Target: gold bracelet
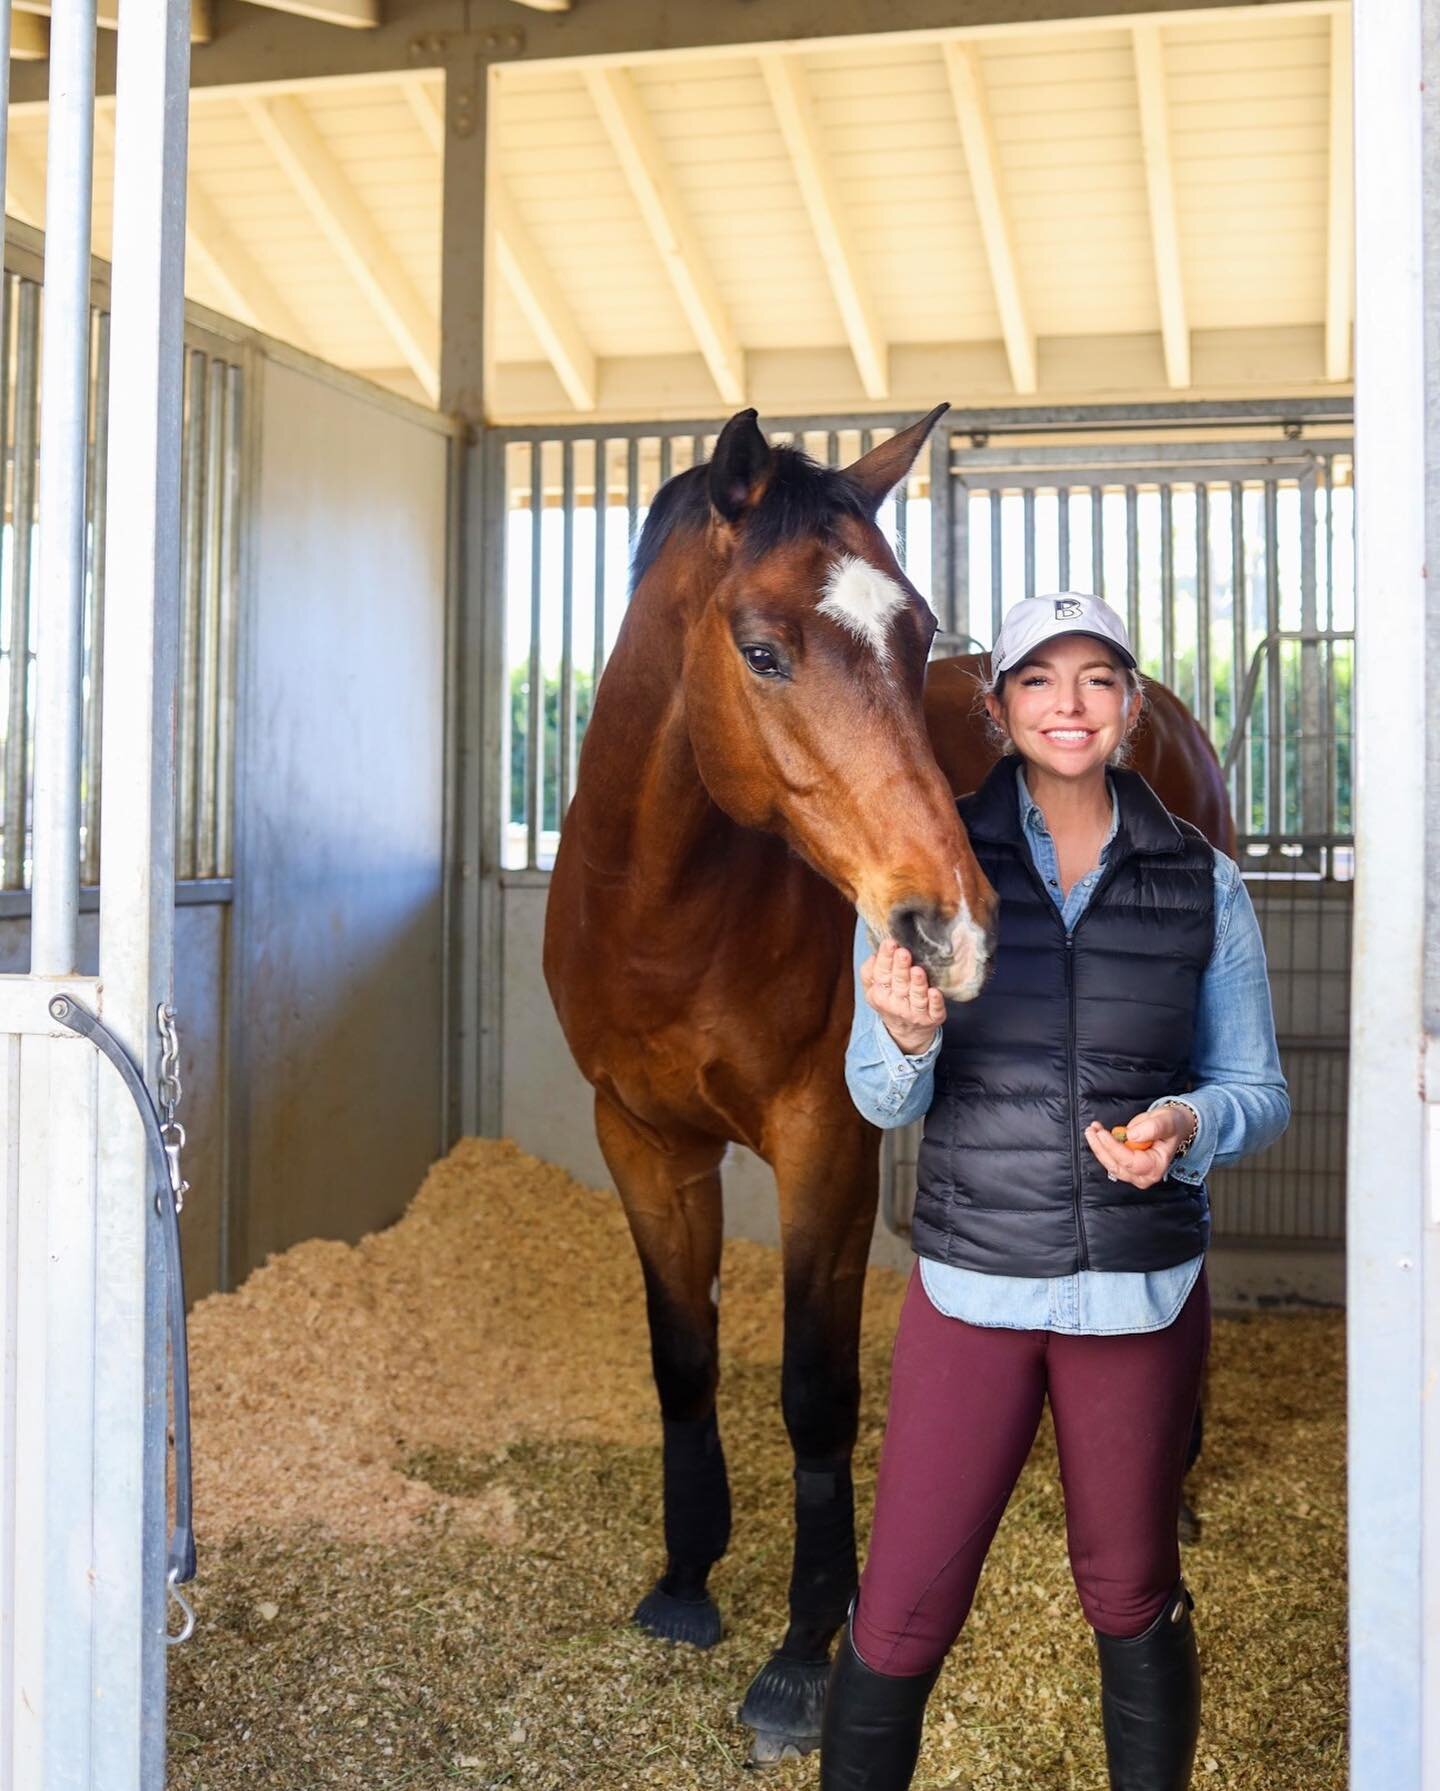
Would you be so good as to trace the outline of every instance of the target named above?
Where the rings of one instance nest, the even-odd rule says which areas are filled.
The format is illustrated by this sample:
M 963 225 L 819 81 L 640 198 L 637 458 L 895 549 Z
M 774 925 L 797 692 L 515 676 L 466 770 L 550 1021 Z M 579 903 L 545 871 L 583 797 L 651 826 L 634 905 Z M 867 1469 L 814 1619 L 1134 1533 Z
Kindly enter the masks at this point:
M 1190 1115 L 1192 1122 L 1190 1132 L 1177 1149 L 1173 1160 L 1177 1160 L 1188 1152 L 1197 1137 L 1201 1122 L 1199 1113 L 1189 1102 L 1178 1098 L 1172 1098 L 1165 1101 L 1162 1105 L 1181 1107 Z

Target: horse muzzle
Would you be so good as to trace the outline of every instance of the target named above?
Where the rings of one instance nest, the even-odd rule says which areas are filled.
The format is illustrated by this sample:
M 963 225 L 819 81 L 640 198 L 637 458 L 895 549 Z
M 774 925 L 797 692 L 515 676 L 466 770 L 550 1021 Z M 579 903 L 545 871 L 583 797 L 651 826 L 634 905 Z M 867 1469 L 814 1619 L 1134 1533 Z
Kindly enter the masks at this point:
M 931 981 L 950 1001 L 967 1002 L 980 994 L 993 966 L 996 929 L 976 922 L 963 902 L 958 914 L 946 914 L 940 909 L 901 903 L 892 908 L 888 923 L 890 935 L 925 969 Z

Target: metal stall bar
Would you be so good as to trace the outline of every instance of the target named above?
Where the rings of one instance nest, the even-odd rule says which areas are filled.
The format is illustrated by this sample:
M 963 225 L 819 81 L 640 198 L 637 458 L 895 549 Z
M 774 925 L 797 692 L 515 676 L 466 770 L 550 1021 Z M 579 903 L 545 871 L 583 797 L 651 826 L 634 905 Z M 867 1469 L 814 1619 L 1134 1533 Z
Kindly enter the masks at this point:
M 99 879 L 101 789 L 101 731 L 106 554 L 104 519 L 108 473 L 109 316 L 102 312 L 95 319 L 94 379 L 88 507 L 89 565 L 84 730 L 82 757 L 84 824 L 81 864 L 82 883 L 94 886 Z
M 1265 704 L 1264 757 L 1266 791 L 1263 832 L 1272 836 L 1285 828 L 1283 737 L 1282 733 L 1283 689 L 1280 655 L 1273 651 L 1269 654 Z M 1267 478 L 1264 485 L 1265 600 L 1265 626 L 1267 635 L 1273 638 L 1280 633 L 1278 513 L 1278 486 L 1274 478 Z
M 192 348 L 185 356 L 186 399 L 181 508 L 183 535 L 182 609 L 180 622 L 178 707 L 176 723 L 176 875 L 184 879 L 195 875 L 194 848 L 196 821 L 196 752 L 195 731 L 203 573 L 203 534 L 206 467 L 205 439 L 207 414 L 204 354 Z
M 189 846 L 194 876 L 216 876 L 216 803 L 217 799 L 222 617 L 222 586 L 225 564 L 223 537 L 226 368 L 217 360 L 209 361 L 206 368 L 207 381 L 202 575 L 199 620 L 196 734 L 195 825 Z
M 1214 694 L 1211 661 L 1212 602 L 1211 591 L 1209 485 L 1202 481 L 1195 485 L 1196 594 L 1197 598 L 1197 659 L 1196 674 L 1198 709 L 1197 718 L 1205 731 L 1213 740 L 1215 728 Z
M 544 793 L 542 757 L 544 745 L 544 680 L 542 654 L 543 590 L 543 443 L 531 444 L 530 491 L 531 550 L 530 639 L 528 674 L 525 792 L 527 830 L 526 861 L 530 869 L 538 865 Z
M 957 632 L 956 605 L 956 561 L 952 556 L 955 543 L 955 514 L 966 502 L 963 490 L 957 491 L 950 474 L 950 432 L 942 423 L 931 434 L 928 463 L 930 499 L 931 581 L 930 603 L 937 615 L 940 630 L 952 634 Z M 838 458 L 835 432 L 830 432 L 827 442 L 827 462 L 833 466 Z
M 594 475 L 593 633 L 592 638 L 592 703 L 606 657 L 606 580 L 605 576 L 606 522 L 608 510 L 608 464 L 607 441 L 602 437 L 596 437 L 593 444 Z
M 110 575 L 104 652 L 110 673 L 103 720 L 105 770 L 99 960 L 107 1023 L 154 1090 L 158 1072 L 157 1010 L 172 995 L 174 848 L 172 734 L 175 686 L 182 374 L 183 292 L 190 18 L 187 0 L 127 0 L 118 41 L 110 409 L 112 429 L 123 428 L 126 452 L 112 458 L 106 518 Z M 165 1693 L 166 1425 L 165 1265 L 141 1126 L 120 1078 L 107 1074 L 100 1083 L 99 1166 L 106 1197 L 96 1244 L 105 1269 L 97 1300 L 97 1327 L 107 1343 L 95 1362 L 95 1613 L 98 1647 L 92 1677 L 93 1791 L 160 1791 L 164 1778 Z
M 21 278 L 16 287 L 16 359 L 12 502 L 12 550 L 10 618 L 8 641 L 8 698 L 5 744 L 4 869 L 3 884 L 6 889 L 21 889 L 25 884 L 29 752 L 30 604 L 34 519 L 38 397 L 39 288 L 30 280 Z
M 234 837 L 237 641 L 240 609 L 242 478 L 244 447 L 243 379 L 239 365 L 226 367 L 226 430 L 224 491 L 221 523 L 224 563 L 221 602 L 220 668 L 218 681 L 217 770 L 214 875 L 227 878 L 234 875 Z
M 574 638 L 574 511 L 575 497 L 574 442 L 567 438 L 562 445 L 562 640 L 558 711 L 557 826 L 562 824 L 573 788 L 576 741 Z
M 1335 828 L 1335 818 L 1328 797 L 1330 778 L 1328 767 L 1333 754 L 1326 751 L 1324 733 L 1322 652 L 1313 637 L 1319 632 L 1316 580 L 1316 478 L 1313 472 L 1299 483 L 1300 529 L 1300 634 L 1299 748 L 1297 770 L 1300 785 L 1298 811 L 1295 818 L 1302 833 L 1313 835 Z
M 1231 739 L 1245 738 L 1236 725 L 1239 715 L 1239 668 L 1247 663 L 1248 635 L 1248 591 L 1246 574 L 1243 486 L 1238 480 L 1230 482 L 1232 568 L 1232 686 Z M 1248 755 L 1237 752 L 1231 780 L 1231 809 L 1238 831 L 1249 833 L 1253 820 L 1250 802 L 1250 763 Z
M 80 756 L 86 464 L 89 403 L 90 262 L 96 0 L 74 0 L 52 18 L 46 190 L 46 310 L 41 377 L 44 426 L 40 475 L 40 536 L 39 647 L 33 812 L 34 862 L 31 940 L 31 974 L 68 974 L 76 969 L 79 897 Z

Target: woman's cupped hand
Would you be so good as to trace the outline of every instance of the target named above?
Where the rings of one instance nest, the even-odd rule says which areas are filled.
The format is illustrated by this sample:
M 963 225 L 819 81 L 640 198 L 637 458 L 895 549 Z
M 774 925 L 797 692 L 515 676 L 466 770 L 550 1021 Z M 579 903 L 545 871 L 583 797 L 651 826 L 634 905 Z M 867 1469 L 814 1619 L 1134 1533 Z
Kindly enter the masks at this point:
M 878 1014 L 894 1042 L 907 1055 L 919 1055 L 929 1048 L 945 1016 L 945 997 L 931 984 L 924 968 L 915 963 L 911 953 L 888 936 L 860 967 L 861 986 L 868 1004 Z
M 1176 1153 L 1193 1126 L 1190 1114 L 1182 1107 L 1168 1106 L 1142 1112 L 1126 1123 L 1127 1142 L 1118 1141 L 1100 1122 L 1092 1122 L 1084 1132 L 1085 1142 L 1113 1180 L 1124 1182 L 1146 1190 L 1165 1179 Z

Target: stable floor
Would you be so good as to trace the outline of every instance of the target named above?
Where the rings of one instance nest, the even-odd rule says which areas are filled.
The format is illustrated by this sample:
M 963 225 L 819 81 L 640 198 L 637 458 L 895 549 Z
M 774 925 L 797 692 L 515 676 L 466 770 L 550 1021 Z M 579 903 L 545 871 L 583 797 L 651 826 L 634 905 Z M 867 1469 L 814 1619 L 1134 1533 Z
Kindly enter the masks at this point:
M 746 1684 L 782 1631 L 789 1562 L 790 1461 L 778 1410 L 779 1282 L 777 1254 L 753 1243 L 732 1243 L 724 1261 L 722 1414 L 736 1511 L 732 1552 L 711 1580 L 728 1627 L 709 1654 L 672 1651 L 627 1628 L 625 1618 L 660 1566 L 659 1454 L 638 1268 L 616 1203 L 505 1143 L 465 1142 L 434 1169 L 402 1222 L 354 1247 L 311 1241 L 273 1260 L 236 1293 L 204 1300 L 192 1315 L 200 1556 L 197 1636 L 171 1658 L 172 1791 L 340 1787 L 379 1791 L 740 1786 L 748 1736 L 732 1719 Z M 1206 1455 L 1190 1486 L 1205 1532 L 1185 1561 L 1196 1602 L 1208 1700 L 1195 1782 L 1236 1791 L 1341 1791 L 1345 1781 L 1343 1320 L 1329 1314 L 1220 1320 L 1215 1331 Z M 971 1621 L 937 1688 L 915 1786 L 978 1791 L 1103 1791 L 1092 1643 L 1068 1578 L 1059 1483 L 1047 1424 L 1001 1528 Z M 863 1534 L 882 1429 L 889 1351 L 904 1278 L 872 1271 L 863 1344 L 864 1403 L 857 1480 Z M 814 1784 L 814 1759 L 773 1769 L 775 1787 Z

